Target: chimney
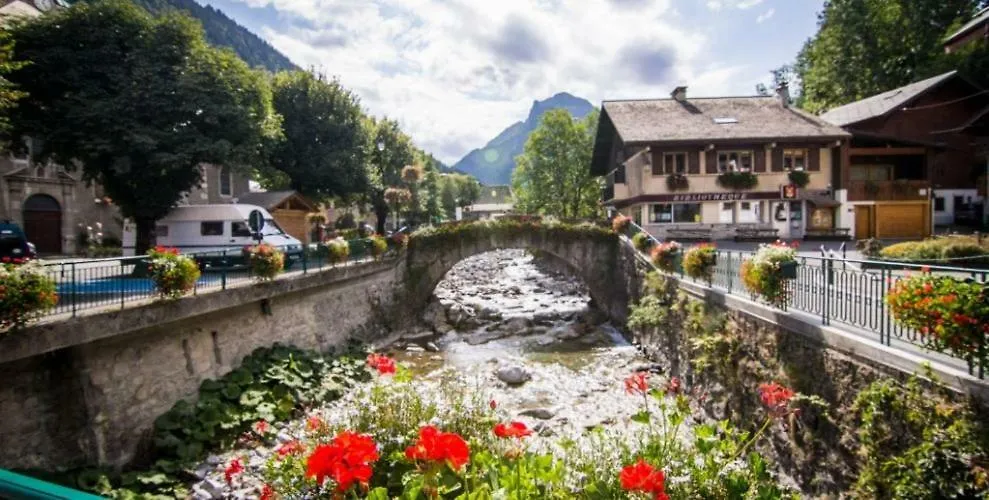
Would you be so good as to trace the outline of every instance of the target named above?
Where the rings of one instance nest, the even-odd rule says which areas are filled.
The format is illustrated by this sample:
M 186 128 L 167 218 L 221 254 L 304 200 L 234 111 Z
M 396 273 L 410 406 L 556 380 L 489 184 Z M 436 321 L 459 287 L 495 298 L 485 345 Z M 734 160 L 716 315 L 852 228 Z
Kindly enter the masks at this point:
M 781 81 L 778 86 L 776 90 L 781 103 L 784 108 L 789 108 L 791 99 L 788 84 L 786 81 Z
M 687 86 L 677 86 L 673 91 L 670 96 L 675 100 L 679 102 L 686 102 L 687 98 Z

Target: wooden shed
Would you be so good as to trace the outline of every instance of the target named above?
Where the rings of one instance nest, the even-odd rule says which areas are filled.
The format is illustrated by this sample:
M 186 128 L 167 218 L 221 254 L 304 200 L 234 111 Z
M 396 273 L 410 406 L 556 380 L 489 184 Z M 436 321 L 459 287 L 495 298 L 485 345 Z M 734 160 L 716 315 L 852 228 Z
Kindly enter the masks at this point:
M 307 219 L 307 215 L 318 210 L 315 204 L 295 190 L 283 191 L 255 192 L 246 193 L 238 197 L 237 203 L 261 206 L 270 212 L 280 227 L 287 233 L 307 244 L 311 242 L 310 225 Z

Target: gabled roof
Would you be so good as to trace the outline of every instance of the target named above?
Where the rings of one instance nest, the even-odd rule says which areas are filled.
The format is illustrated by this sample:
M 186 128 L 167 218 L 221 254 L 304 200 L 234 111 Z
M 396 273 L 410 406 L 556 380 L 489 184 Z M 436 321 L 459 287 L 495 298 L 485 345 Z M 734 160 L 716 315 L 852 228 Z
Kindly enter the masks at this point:
M 971 31 L 984 24 L 989 23 L 989 6 L 980 11 L 967 23 L 954 33 L 950 35 L 944 40 L 944 44 L 948 45 L 960 38 L 964 36 Z
M 957 75 L 957 71 L 953 71 L 920 81 L 835 108 L 821 115 L 820 118 L 832 124 L 842 127 L 884 115 L 902 107 Z
M 507 204 L 511 205 L 513 203 L 510 186 L 506 185 L 495 185 L 491 186 L 481 186 L 480 195 L 474 205 L 489 204 Z
M 792 138 L 819 138 L 826 139 L 843 138 L 849 136 L 844 131 L 800 110 L 783 106 L 777 97 L 759 96 L 751 97 L 691 98 L 683 102 L 671 99 L 616 101 L 605 101 L 602 108 L 613 124 L 624 144 L 699 141 L 735 140 L 770 140 Z
M 254 192 L 245 193 L 237 197 L 237 203 L 260 206 L 268 210 L 273 210 L 283 203 L 293 198 L 300 204 L 304 206 L 307 211 L 311 212 L 316 210 L 316 206 L 310 201 L 294 190 L 286 190 L 284 191 L 276 191 Z

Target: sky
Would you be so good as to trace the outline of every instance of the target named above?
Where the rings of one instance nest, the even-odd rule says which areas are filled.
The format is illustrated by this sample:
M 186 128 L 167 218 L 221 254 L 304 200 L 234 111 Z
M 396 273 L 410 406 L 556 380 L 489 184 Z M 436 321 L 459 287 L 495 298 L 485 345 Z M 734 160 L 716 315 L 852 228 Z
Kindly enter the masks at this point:
M 534 100 L 543 100 L 559 92 L 568 92 L 599 105 L 603 99 L 666 98 L 674 87 L 686 84 L 689 96 L 754 95 L 757 83 L 768 83 L 771 69 L 792 61 L 806 39 L 816 31 L 817 15 L 823 0 L 198 0 L 219 9 L 273 45 L 301 67 L 312 68 L 335 77 L 359 96 L 363 107 L 371 114 L 396 119 L 422 149 L 451 165 L 471 150 L 482 146 L 511 124 L 525 119 Z

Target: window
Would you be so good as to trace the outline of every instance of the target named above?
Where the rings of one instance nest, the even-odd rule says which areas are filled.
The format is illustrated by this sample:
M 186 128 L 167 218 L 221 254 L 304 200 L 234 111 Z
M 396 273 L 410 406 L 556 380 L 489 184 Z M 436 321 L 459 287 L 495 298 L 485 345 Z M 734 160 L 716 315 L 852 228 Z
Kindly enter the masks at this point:
M 652 175 L 654 176 L 667 175 L 676 173 L 679 174 L 686 174 L 686 153 L 666 153 L 662 155 L 661 165 L 652 164 Z
M 944 212 L 945 210 L 945 198 L 943 197 L 935 197 L 934 202 L 934 210 L 938 212 Z
M 784 171 L 789 171 L 793 170 L 798 171 L 802 171 L 806 169 L 807 151 L 802 149 L 800 150 L 789 149 L 785 150 L 784 149 L 783 160 Z
M 155 229 L 155 235 L 158 237 L 168 237 L 169 235 L 169 226 L 165 225 L 157 225 Z
M 233 178 L 232 171 L 227 167 L 221 167 L 219 175 L 220 175 L 219 184 L 219 192 L 221 196 L 232 196 L 232 188 Z
M 223 236 L 224 232 L 224 225 L 222 221 L 205 221 L 201 223 L 201 236 Z
M 744 211 L 748 211 L 751 210 L 751 203 L 749 202 L 741 202 L 740 205 L 740 209 Z
M 654 224 L 677 223 L 699 223 L 701 219 L 701 204 L 655 204 L 650 206 L 650 222 Z
M 739 171 L 744 172 L 750 172 L 752 168 L 752 152 L 719 152 L 718 157 L 718 168 L 719 172 Z
M 237 221 L 231 223 L 231 237 L 252 237 L 252 232 L 250 228 L 246 222 L 241 222 Z

